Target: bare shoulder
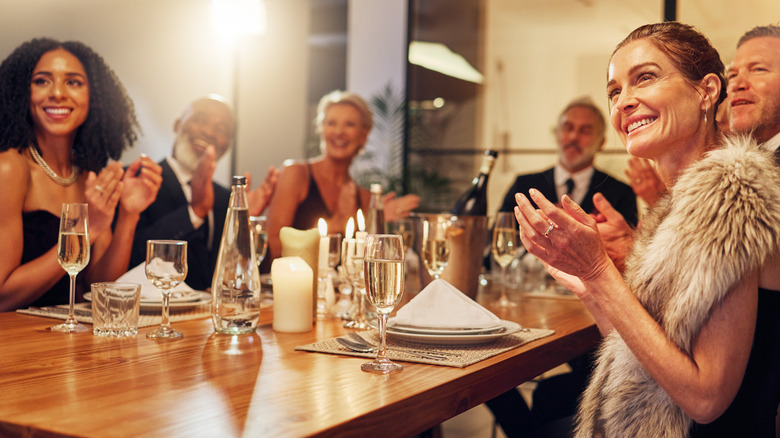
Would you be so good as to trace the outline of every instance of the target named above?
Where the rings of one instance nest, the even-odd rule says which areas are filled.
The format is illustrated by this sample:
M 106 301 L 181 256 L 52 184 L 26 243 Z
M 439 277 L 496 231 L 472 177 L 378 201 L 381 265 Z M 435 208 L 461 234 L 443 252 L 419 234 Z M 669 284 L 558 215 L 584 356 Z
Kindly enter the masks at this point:
M 29 185 L 30 175 L 30 169 L 28 160 L 23 156 L 21 152 L 16 149 L 9 149 L 0 153 L 0 185 L 8 188 L 23 184 L 25 188 Z

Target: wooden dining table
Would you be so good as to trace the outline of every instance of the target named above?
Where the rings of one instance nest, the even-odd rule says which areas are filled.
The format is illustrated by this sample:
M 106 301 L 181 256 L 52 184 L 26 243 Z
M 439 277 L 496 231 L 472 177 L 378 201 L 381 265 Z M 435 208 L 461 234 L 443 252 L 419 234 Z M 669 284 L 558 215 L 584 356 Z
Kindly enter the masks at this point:
M 127 338 L 101 338 L 88 333 L 66 334 L 51 332 L 52 319 L 9 312 L 0 315 L 0 436 L 48 437 L 69 436 L 110 437 L 194 437 L 413 436 L 482 403 L 592 348 L 600 338 L 593 319 L 578 300 L 522 297 L 515 308 L 501 309 L 485 305 L 499 317 L 529 327 L 553 329 L 556 333 L 463 368 L 404 362 L 403 372 L 387 375 L 370 374 L 359 370 L 366 359 L 330 354 L 296 351 L 294 347 L 347 333 L 340 318 L 318 319 L 311 332 L 293 334 L 275 332 L 272 327 L 272 308 L 262 312 L 259 329 L 252 335 L 233 336 L 216 334 L 209 318 L 173 323 L 185 335 L 177 341 L 154 341 L 144 337 L 153 327 L 139 329 L 139 335 Z M 489 287 L 477 299 L 484 304 L 496 298 Z

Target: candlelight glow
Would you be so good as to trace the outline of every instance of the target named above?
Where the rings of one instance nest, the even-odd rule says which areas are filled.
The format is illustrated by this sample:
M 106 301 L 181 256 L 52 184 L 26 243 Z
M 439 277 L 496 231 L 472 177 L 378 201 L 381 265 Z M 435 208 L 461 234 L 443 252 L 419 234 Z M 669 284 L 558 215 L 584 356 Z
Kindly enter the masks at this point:
M 357 218 L 358 230 L 361 231 L 365 231 L 365 220 L 362 211 L 362 209 L 358 209 L 357 212 Z
M 322 218 L 318 218 L 318 227 L 321 238 L 327 236 L 328 232 L 327 231 L 327 225 L 326 221 Z
M 351 216 L 348 220 L 346 227 L 345 234 L 345 239 L 351 239 L 353 236 L 355 230 L 354 221 L 352 217 Z

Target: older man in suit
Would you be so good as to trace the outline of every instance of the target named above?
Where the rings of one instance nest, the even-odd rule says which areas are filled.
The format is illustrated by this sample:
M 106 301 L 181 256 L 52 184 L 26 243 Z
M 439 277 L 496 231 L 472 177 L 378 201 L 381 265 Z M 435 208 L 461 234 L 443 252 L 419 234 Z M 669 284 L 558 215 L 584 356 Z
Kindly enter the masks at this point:
M 604 147 L 606 123 L 603 115 L 597 106 L 588 98 L 571 101 L 561 112 L 554 132 L 558 148 L 558 161 L 555 166 L 542 172 L 518 176 L 505 195 L 500 211 L 512 212 L 516 204 L 514 196 L 519 192 L 527 195 L 531 188 L 537 189 L 548 199 L 559 199 L 566 193 L 587 212 L 596 213 L 592 197 L 599 192 L 634 226 L 637 222 L 637 206 L 636 197 L 631 187 L 600 171 L 593 166 L 594 157 Z
M 175 139 L 172 156 L 166 158 L 161 161 L 163 181 L 155 201 L 142 213 L 136 230 L 131 258 L 132 266 L 145 261 L 146 243 L 147 239 L 167 239 L 186 240 L 188 244 L 188 275 L 185 281 L 192 289 L 203 290 L 210 287 L 219 247 L 231 190 L 213 181 L 217 161 L 228 152 L 234 133 L 234 122 L 232 110 L 221 96 L 211 95 L 196 100 L 187 106 L 180 117 L 174 123 Z M 260 215 L 272 196 L 278 172 L 272 167 L 263 183 L 256 189 L 248 193 L 250 215 Z M 251 175 L 247 174 L 248 187 L 251 187 Z
M 506 194 L 500 211 L 512 212 L 516 204 L 514 195 L 519 192 L 527 195 L 531 188 L 537 189 L 548 199 L 559 199 L 566 193 L 588 213 L 600 214 L 594 205 L 594 196 L 606 198 L 619 213 L 634 227 L 637 222 L 637 200 L 632 188 L 594 167 L 593 162 L 596 155 L 604 147 L 606 124 L 604 116 L 590 99 L 578 99 L 569 103 L 561 112 L 554 132 L 558 147 L 558 161 L 555 166 L 542 172 L 518 176 Z M 585 387 L 590 370 L 593 351 L 569 361 L 572 371 L 540 382 L 533 398 L 533 415 L 517 390 L 513 389 L 487 402 L 488 406 L 507 436 L 532 436 L 537 427 L 545 425 L 572 414 L 576 408 L 577 398 Z

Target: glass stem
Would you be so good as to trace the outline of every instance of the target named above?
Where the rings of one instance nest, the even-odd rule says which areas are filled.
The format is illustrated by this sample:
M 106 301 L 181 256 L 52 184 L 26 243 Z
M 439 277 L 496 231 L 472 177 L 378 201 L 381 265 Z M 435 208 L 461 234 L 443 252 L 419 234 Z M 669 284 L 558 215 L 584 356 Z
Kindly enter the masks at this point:
M 505 274 L 506 268 L 502 265 L 500 271 L 501 272 L 500 277 L 500 282 L 501 298 L 499 298 L 503 301 L 507 301 L 507 299 L 505 287 L 506 287 Z
M 162 296 L 162 315 L 161 328 L 164 332 L 170 330 L 169 315 L 169 301 L 170 293 L 163 293 Z
M 381 362 L 387 361 L 386 354 L 386 328 L 389 314 L 385 313 L 380 313 L 378 320 L 378 325 L 380 337 L 380 342 L 378 350 L 376 361 Z
M 68 324 L 73 325 L 77 324 L 74 313 L 75 313 L 74 307 L 75 299 L 76 277 L 77 274 L 73 273 L 68 273 L 69 277 L 69 315 L 65 323 Z

